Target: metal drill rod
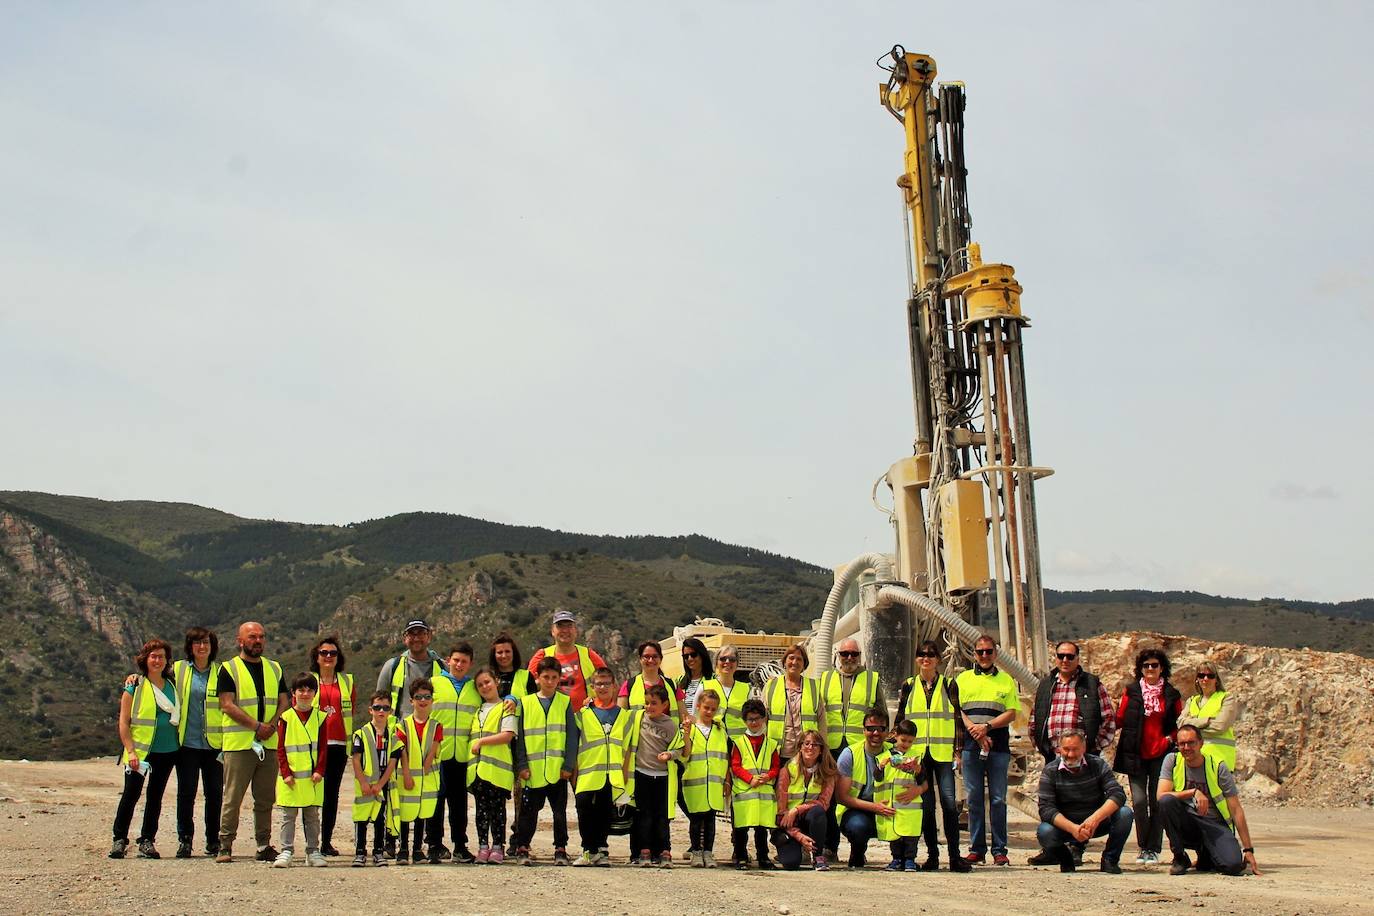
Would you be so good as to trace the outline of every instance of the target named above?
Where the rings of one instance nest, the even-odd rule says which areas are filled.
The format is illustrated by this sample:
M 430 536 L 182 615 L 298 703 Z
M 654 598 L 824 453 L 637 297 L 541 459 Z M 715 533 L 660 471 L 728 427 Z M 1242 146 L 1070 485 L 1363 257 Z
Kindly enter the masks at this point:
M 991 520 L 990 528 L 993 542 L 993 555 L 995 563 L 995 589 L 997 604 L 1000 645 L 1008 646 L 1010 634 L 1004 572 L 1002 538 L 1003 513 L 997 486 L 993 480 L 988 479 L 988 485 Z M 984 328 L 982 322 L 973 328 L 979 357 L 979 364 L 984 396 L 984 434 L 986 454 L 992 456 L 996 454 L 993 424 L 991 420 L 988 397 L 992 389 L 989 382 L 989 365 L 991 358 L 989 343 L 984 336 Z
M 1048 666 L 1048 634 L 1041 572 L 1041 561 L 1034 487 L 1034 475 L 1028 472 L 1021 472 L 1020 494 L 1022 506 L 1021 515 L 1024 531 L 1025 561 L 1030 609 L 1032 664 L 1033 670 L 1045 670 Z M 1008 354 L 1011 375 L 1017 384 L 1012 406 L 1018 440 L 1016 444 L 1019 461 L 1028 467 L 1033 465 L 1030 430 L 1029 426 L 1021 325 L 1013 323 L 1009 330 Z
M 1016 657 L 1024 664 L 1029 646 L 1026 637 L 1023 583 L 1021 570 L 1015 492 L 1015 479 L 1010 471 L 1002 471 L 1006 516 L 1006 526 L 1012 594 L 1013 616 L 1016 643 Z M 1012 443 L 1014 432 L 1010 427 L 1010 418 L 1006 416 L 1008 402 L 1007 387 L 1003 363 L 1005 358 L 1002 336 L 1006 322 L 999 320 L 989 322 L 989 332 L 992 336 L 994 358 L 992 363 L 999 441 L 1003 466 L 1015 465 Z

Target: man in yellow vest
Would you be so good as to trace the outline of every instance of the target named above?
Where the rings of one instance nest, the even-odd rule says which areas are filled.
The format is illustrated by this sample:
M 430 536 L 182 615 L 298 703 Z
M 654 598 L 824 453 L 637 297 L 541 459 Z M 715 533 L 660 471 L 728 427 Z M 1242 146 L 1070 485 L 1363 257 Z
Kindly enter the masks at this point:
M 924 641 L 918 648 L 916 655 L 917 675 L 905 681 L 899 694 L 898 717 L 911 720 L 917 727 L 918 735 L 914 750 L 922 757 L 921 765 L 933 790 L 923 794 L 922 831 L 929 855 L 921 866 L 922 870 L 933 871 L 939 868 L 937 821 L 934 810 L 937 796 L 941 812 L 951 872 L 968 872 L 972 866 L 959 853 L 959 817 L 956 803 L 954 761 L 957 732 L 956 724 L 960 715 L 957 687 L 939 673 L 940 650 L 936 642 Z
M 1204 754 L 1202 733 L 1195 725 L 1181 725 L 1176 732 L 1177 752 L 1168 753 L 1162 761 L 1158 793 L 1161 813 L 1173 858 L 1170 875 L 1183 875 L 1193 864 L 1187 853 L 1188 848 L 1197 849 L 1197 870 L 1213 870 L 1229 875 L 1242 875 L 1248 866 L 1257 876 L 1259 872 L 1245 814 L 1234 779 L 1225 762 L 1215 755 Z
M 239 653 L 222 666 L 217 683 L 223 727 L 222 736 L 224 786 L 217 863 L 232 862 L 232 845 L 237 833 L 241 803 L 250 786 L 252 790 L 257 861 L 274 862 L 279 853 L 270 845 L 272 809 L 275 803 L 277 775 L 277 722 L 290 703 L 279 663 L 263 657 L 265 646 L 265 630 L 259 622 L 246 622 L 239 627 L 237 637 Z
M 893 817 L 896 813 L 895 808 L 875 798 L 878 771 L 877 758 L 884 753 L 888 729 L 888 716 L 885 708 L 875 708 L 866 713 L 863 726 L 865 740 L 850 745 L 842 751 L 837 762 L 837 776 L 834 794 L 839 800 L 839 825 L 850 847 L 848 866 L 851 870 L 865 867 L 867 844 L 878 836 L 876 821 L 877 816 Z
M 962 726 L 967 736 L 961 757 L 968 808 L 970 850 L 965 861 L 981 864 L 988 850 L 987 827 L 985 820 L 985 793 L 991 825 L 991 849 L 994 865 L 1009 866 L 1006 799 L 1011 756 L 1009 746 L 1010 725 L 1020 707 L 1019 690 L 1014 679 L 996 666 L 997 643 L 990 635 L 984 634 L 975 641 L 975 666 L 960 673 L 955 681 Z
M 574 613 L 565 609 L 558 609 L 553 615 L 551 627 L 552 644 L 536 652 L 528 663 L 528 671 L 537 678 L 540 664 L 546 658 L 553 658 L 559 663 L 560 673 L 559 690 L 569 697 L 574 713 L 584 707 L 590 695 L 591 681 L 596 668 L 605 667 L 606 663 L 599 654 L 585 645 L 578 643 L 579 629 Z
M 864 739 L 863 724 L 866 711 L 875 708 L 887 709 L 887 701 L 877 672 L 865 669 L 862 663 L 862 652 L 857 640 L 848 637 L 836 647 L 837 668 L 824 673 L 820 679 L 820 691 L 825 712 L 827 745 L 832 758 L 836 760 L 846 747 Z M 836 860 L 840 833 L 835 814 L 839 799 L 837 794 L 832 794 L 826 817 L 827 822 L 828 854 L 831 861 Z

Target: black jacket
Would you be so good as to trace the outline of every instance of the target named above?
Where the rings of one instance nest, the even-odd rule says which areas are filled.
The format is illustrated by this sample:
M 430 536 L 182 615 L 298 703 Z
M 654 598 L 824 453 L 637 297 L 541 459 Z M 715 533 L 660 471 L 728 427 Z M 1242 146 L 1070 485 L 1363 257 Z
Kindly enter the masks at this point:
M 1120 723 L 1120 734 L 1113 769 L 1122 774 L 1140 776 L 1149 774 L 1140 754 L 1144 717 L 1143 696 L 1139 680 L 1128 683 L 1125 692 L 1127 699 L 1124 715 Z M 1169 682 L 1165 681 L 1163 695 L 1164 710 L 1162 727 L 1165 735 L 1172 735 L 1177 727 L 1178 713 L 1181 695 Z
M 1074 689 L 1078 699 L 1078 726 L 1085 732 L 1088 753 L 1097 753 L 1098 736 L 1103 719 L 1099 695 L 1099 679 L 1080 668 L 1074 682 Z M 1045 760 L 1050 762 L 1058 753 L 1049 740 L 1048 729 L 1052 695 L 1058 672 L 1052 672 L 1040 682 L 1035 699 L 1034 710 L 1035 731 L 1033 738 L 1035 745 Z

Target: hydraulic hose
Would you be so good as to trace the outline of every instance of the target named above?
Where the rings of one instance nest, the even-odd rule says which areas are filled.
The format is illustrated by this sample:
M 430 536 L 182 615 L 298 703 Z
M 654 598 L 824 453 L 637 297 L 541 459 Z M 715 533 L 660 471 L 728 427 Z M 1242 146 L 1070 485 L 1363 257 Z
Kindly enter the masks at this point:
M 878 553 L 868 553 L 855 558 L 838 574 L 826 601 L 813 643 L 814 669 L 818 674 L 833 670 L 833 650 L 835 625 L 838 618 L 839 607 L 845 593 L 854 579 L 868 569 L 872 568 L 880 581 L 889 581 L 895 578 L 891 560 L 885 555 Z
M 902 586 L 890 585 L 881 588 L 878 594 L 879 601 L 899 603 L 924 616 L 933 617 L 955 634 L 961 644 L 970 650 L 978 638 L 984 635 L 983 631 L 929 597 Z M 1033 694 L 1037 689 L 1040 679 L 1013 657 L 998 654 L 997 666 L 1011 675 L 1025 691 Z

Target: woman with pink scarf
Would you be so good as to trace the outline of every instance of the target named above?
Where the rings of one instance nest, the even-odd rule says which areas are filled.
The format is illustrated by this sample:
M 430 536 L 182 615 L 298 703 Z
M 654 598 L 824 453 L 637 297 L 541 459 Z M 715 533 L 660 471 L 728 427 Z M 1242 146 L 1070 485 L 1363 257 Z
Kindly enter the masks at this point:
M 1147 648 L 1139 652 L 1135 661 L 1134 680 L 1127 685 L 1118 707 L 1119 739 L 1113 769 L 1129 777 L 1139 853 L 1136 864 L 1157 864 L 1160 860 L 1163 827 L 1157 795 L 1162 760 L 1174 747 L 1174 736 L 1183 706 L 1181 695 L 1169 682 L 1171 666 L 1163 650 Z

